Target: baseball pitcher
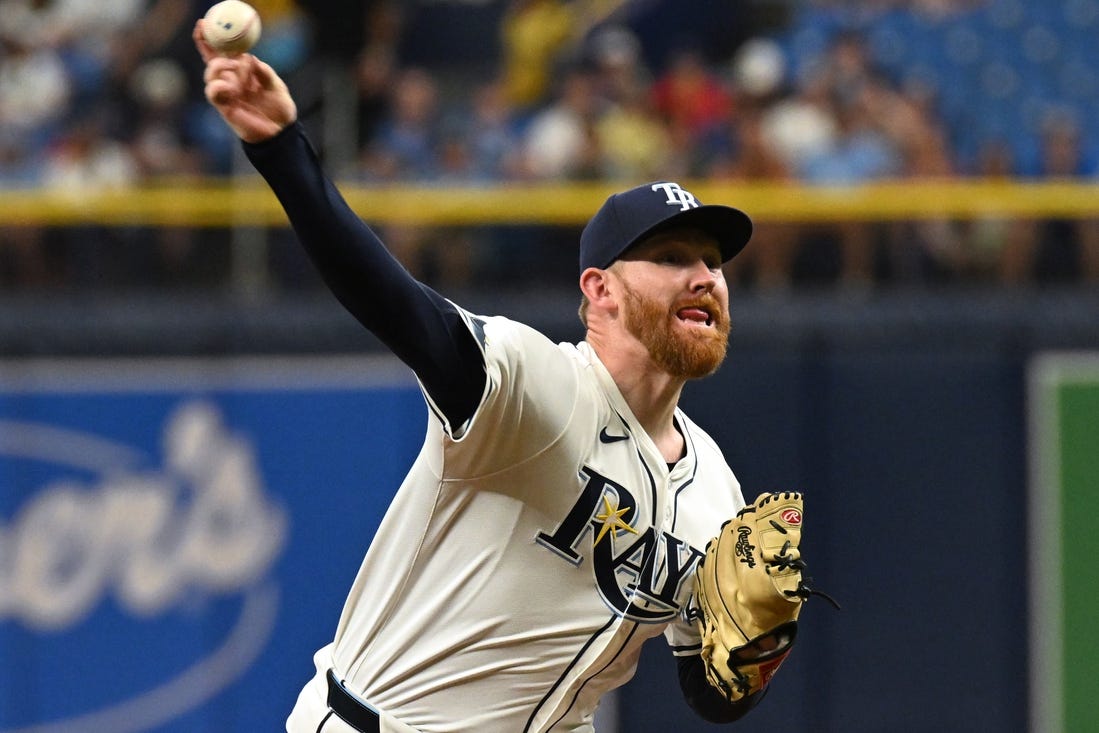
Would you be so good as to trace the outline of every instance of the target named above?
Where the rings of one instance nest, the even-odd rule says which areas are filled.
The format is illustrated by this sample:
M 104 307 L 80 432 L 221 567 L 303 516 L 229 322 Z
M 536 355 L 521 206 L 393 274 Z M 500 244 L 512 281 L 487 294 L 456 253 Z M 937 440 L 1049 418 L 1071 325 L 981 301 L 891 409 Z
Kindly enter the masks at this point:
M 468 312 L 412 278 L 348 206 L 321 168 L 284 81 L 266 64 L 250 54 L 219 56 L 204 42 L 199 20 L 193 38 L 205 61 L 206 97 L 243 142 L 247 156 L 280 200 L 301 243 L 339 301 L 416 373 L 431 414 L 422 449 L 395 495 L 354 581 L 331 642 L 315 653 L 316 674 L 304 687 L 285 725 L 290 733 L 389 731 L 508 733 L 591 732 L 600 697 L 631 678 L 644 642 L 661 634 L 678 662 L 681 687 L 691 707 L 710 722 L 735 721 L 757 704 L 796 637 L 798 611 L 808 592 L 800 573 L 801 494 L 765 494 L 746 507 L 738 482 L 713 440 L 676 406 L 685 382 L 713 373 L 725 357 L 729 328 L 729 293 L 721 267 L 748 243 L 753 225 L 742 211 L 704 204 L 675 182 L 652 182 L 609 197 L 582 232 L 579 261 L 584 341 L 556 344 L 520 322 Z M 364 485 L 363 490 L 393 493 L 393 487 Z

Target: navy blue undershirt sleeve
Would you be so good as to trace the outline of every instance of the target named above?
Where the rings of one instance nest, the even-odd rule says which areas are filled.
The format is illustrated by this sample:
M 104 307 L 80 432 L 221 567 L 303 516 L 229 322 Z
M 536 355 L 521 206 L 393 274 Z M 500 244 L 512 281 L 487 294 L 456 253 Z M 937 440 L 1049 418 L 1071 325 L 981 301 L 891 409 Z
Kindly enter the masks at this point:
M 455 306 L 430 288 L 413 278 L 385 247 L 379 237 L 352 211 L 325 172 L 301 124 L 296 122 L 271 139 L 256 144 L 242 143 L 248 158 L 270 186 L 283 207 L 296 234 L 330 290 L 342 305 L 416 373 L 425 390 L 453 426 L 457 427 L 471 417 L 481 399 L 487 378 L 482 353 Z
M 681 689 L 688 704 L 702 719 L 712 723 L 730 723 L 739 720 L 760 702 L 769 688 L 765 688 L 760 692 L 745 697 L 734 703 L 725 699 L 707 680 L 703 661 L 700 655 L 676 657 L 678 668 L 678 675 Z

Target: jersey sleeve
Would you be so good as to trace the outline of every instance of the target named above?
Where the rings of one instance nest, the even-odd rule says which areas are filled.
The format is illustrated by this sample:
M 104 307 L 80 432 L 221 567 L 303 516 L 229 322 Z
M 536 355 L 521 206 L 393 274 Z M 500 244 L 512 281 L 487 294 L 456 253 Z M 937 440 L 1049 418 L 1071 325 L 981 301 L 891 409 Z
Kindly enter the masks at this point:
M 675 620 L 668 624 L 664 631 L 665 638 L 674 655 L 678 657 L 697 655 L 701 652 L 702 636 L 696 618 L 698 613 L 692 593 L 688 601 L 683 607 Z
M 743 698 L 735 702 L 729 702 L 710 685 L 706 677 L 705 669 L 700 657 L 696 655 L 691 657 L 681 657 L 677 659 L 677 669 L 681 690 L 687 703 L 700 717 L 708 722 L 723 724 L 737 721 L 758 705 L 770 688 L 765 688 L 761 691 Z
M 449 476 L 476 477 L 521 464 L 562 438 L 573 418 L 581 385 L 577 361 L 563 348 L 529 326 L 501 317 L 482 317 L 462 311 L 468 327 L 481 351 L 486 378 L 483 394 L 471 417 L 462 424 L 443 424 L 448 437 Z M 435 410 L 430 394 L 427 402 Z
M 280 201 L 301 244 L 333 294 L 348 311 L 415 372 L 439 413 L 449 422 L 460 423 L 468 419 L 484 392 L 485 374 L 480 353 L 456 306 L 413 277 L 390 253 L 372 229 L 354 213 L 322 169 L 316 153 L 300 123 L 292 124 L 270 140 L 255 144 L 243 143 L 245 153 Z

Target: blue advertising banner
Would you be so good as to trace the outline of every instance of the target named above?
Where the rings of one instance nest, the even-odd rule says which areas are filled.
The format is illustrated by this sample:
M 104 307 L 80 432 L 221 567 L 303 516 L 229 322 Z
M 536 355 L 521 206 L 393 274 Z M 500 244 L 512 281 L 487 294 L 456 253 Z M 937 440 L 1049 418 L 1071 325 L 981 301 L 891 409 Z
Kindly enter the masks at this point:
M 383 512 L 421 443 L 427 412 L 411 373 L 389 357 L 265 358 L 261 359 L 40 361 L 0 362 L 0 733 L 110 733 L 281 730 L 300 688 L 312 674 L 311 654 L 331 639 L 345 594 Z

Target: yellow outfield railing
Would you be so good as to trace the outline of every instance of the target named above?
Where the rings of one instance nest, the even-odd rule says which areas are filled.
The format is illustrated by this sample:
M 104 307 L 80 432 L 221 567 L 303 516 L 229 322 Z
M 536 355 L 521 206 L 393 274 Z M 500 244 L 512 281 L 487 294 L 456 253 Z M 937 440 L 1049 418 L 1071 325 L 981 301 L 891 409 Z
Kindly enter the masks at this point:
M 851 187 L 812 187 L 780 183 L 748 183 L 682 182 L 706 203 L 726 203 L 746 210 L 758 221 L 832 222 L 847 220 L 901 220 L 939 218 L 969 219 L 995 216 L 1013 218 L 1099 218 L 1099 183 L 1058 181 L 1029 183 L 979 180 L 881 182 Z M 88 224 L 111 226 L 195 227 L 286 226 L 286 218 L 277 200 L 257 177 L 235 181 L 163 182 L 130 189 L 62 190 L 0 190 L 0 226 L 66 226 Z M 469 226 L 499 224 L 581 225 L 586 221 L 609 194 L 626 186 L 614 183 L 554 185 L 501 185 L 488 187 L 370 186 L 340 182 L 340 189 L 354 210 L 367 221 L 380 224 L 400 223 L 433 226 Z

